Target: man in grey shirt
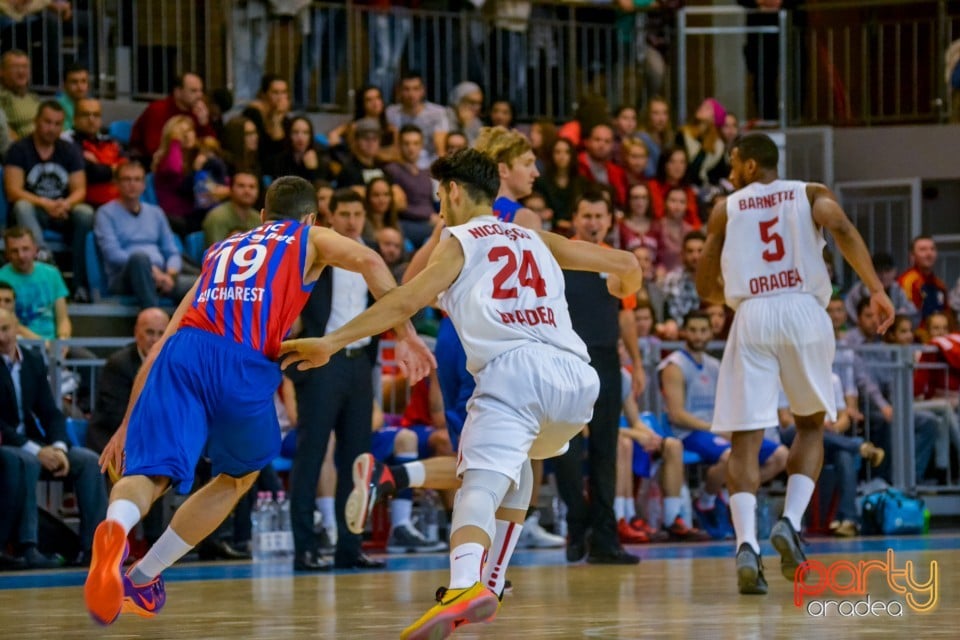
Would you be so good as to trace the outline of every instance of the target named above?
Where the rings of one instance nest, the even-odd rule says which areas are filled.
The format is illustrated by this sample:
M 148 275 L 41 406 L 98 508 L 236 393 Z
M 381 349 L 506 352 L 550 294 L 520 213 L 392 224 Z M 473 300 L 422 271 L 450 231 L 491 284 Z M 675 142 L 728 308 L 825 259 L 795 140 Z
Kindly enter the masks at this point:
M 445 154 L 446 134 L 450 128 L 445 109 L 439 105 L 425 100 L 425 88 L 421 73 L 410 70 L 402 76 L 400 84 L 400 103 L 388 106 L 386 112 L 387 121 L 398 130 L 407 125 L 414 125 L 423 133 L 424 143 L 417 165 L 421 169 L 427 169 L 436 158 Z

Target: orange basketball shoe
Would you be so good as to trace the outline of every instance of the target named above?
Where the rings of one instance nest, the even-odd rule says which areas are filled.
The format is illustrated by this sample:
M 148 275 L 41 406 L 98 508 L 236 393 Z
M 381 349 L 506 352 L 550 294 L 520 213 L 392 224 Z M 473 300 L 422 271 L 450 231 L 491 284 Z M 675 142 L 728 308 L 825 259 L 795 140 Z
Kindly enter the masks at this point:
M 121 567 L 127 555 L 127 539 L 121 523 L 106 519 L 96 529 L 92 546 L 92 559 L 87 579 L 84 586 L 84 596 L 87 609 L 93 619 L 99 624 L 108 625 L 115 621 L 120 614 L 124 598 L 124 588 Z
M 438 603 L 413 624 L 405 629 L 401 634 L 401 640 L 441 640 L 448 637 L 456 629 L 465 624 L 491 621 L 499 610 L 500 602 L 497 596 L 478 581 L 470 587 L 463 589 L 448 589 L 442 586 L 437 592 L 436 599 Z

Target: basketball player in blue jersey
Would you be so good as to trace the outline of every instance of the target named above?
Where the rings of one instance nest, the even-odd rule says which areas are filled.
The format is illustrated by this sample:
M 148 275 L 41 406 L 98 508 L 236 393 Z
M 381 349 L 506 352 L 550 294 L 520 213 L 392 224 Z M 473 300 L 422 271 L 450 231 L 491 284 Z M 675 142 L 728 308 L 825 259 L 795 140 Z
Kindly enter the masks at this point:
M 361 273 L 373 295 L 380 297 L 397 284 L 377 253 L 328 229 L 313 226 L 318 204 L 312 184 L 298 177 L 284 177 L 273 182 L 266 194 L 261 226 L 213 245 L 206 253 L 200 277 L 176 311 L 165 332 L 146 359 L 135 380 L 126 416 L 100 458 L 103 469 L 123 470 L 123 476 L 113 488 L 107 515 L 95 532 L 91 565 L 84 589 L 87 609 L 96 622 L 109 625 L 124 611 L 151 618 L 163 607 L 166 597 L 161 573 L 217 528 L 252 485 L 260 470 L 280 453 L 280 434 L 273 397 L 282 377 L 277 360 L 281 342 L 300 313 L 323 267 L 330 265 Z M 158 541 L 126 575 L 120 571 L 127 554 L 126 536 L 150 507 L 170 486 L 182 493 L 189 493 L 196 463 L 204 449 L 212 461 L 214 478 L 186 500 Z M 424 377 L 434 359 L 408 324 L 399 325 L 398 359 L 412 381 Z

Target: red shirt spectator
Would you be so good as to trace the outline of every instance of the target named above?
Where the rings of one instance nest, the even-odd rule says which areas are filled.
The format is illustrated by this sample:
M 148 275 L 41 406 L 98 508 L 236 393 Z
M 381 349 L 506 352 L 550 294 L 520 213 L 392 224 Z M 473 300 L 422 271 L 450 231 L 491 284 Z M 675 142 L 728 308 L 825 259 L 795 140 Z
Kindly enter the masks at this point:
M 73 130 L 66 133 L 63 137 L 75 143 L 83 155 L 87 187 L 85 201 L 96 208 L 118 198 L 120 194 L 113 176 L 114 170 L 123 158 L 123 153 L 119 144 L 100 133 L 102 125 L 102 110 L 99 100 L 84 98 L 76 102 Z
M 919 236 L 913 240 L 911 250 L 911 258 L 913 266 L 898 277 L 899 284 L 920 313 L 921 327 L 925 326 L 926 318 L 936 312 L 944 312 L 952 322 L 952 312 L 947 305 L 948 293 L 947 285 L 932 272 L 937 258 L 937 252 L 934 240 L 928 236 Z
M 213 137 L 215 133 L 209 122 L 209 113 L 203 99 L 203 81 L 197 74 L 187 73 L 178 78 L 171 95 L 166 98 L 151 103 L 134 123 L 131 133 L 130 148 L 133 153 L 150 160 L 160 145 L 162 131 L 165 123 L 171 118 L 177 115 L 186 115 L 194 121 L 196 131 L 198 138 Z

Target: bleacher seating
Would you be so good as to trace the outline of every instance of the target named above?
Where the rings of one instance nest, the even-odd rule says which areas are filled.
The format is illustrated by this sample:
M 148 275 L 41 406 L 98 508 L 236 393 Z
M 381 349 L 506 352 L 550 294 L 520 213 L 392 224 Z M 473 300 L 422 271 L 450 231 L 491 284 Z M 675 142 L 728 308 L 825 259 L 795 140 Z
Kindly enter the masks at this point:
M 66 418 L 66 430 L 70 446 L 77 447 L 85 446 L 88 423 L 87 419 L 71 418 Z
M 205 236 L 203 231 L 197 231 L 187 235 L 185 239 L 183 254 L 186 259 L 197 265 L 201 264 L 206 247 L 206 243 Z
M 145 180 L 145 190 L 141 198 L 143 202 L 159 206 L 154 183 L 154 177 L 152 173 L 147 173 Z
M 128 147 L 132 130 L 133 122 L 129 120 L 115 120 L 108 125 L 108 135 L 122 146 L 125 148 Z

